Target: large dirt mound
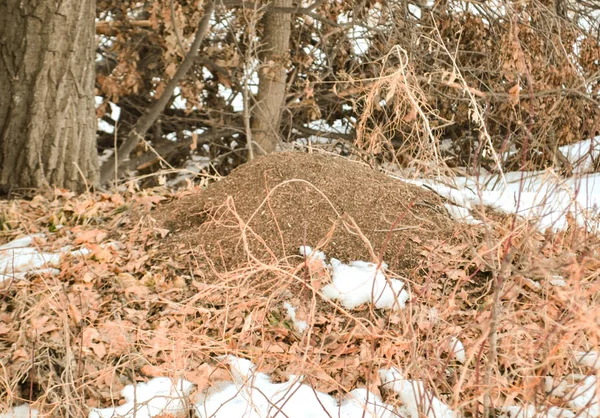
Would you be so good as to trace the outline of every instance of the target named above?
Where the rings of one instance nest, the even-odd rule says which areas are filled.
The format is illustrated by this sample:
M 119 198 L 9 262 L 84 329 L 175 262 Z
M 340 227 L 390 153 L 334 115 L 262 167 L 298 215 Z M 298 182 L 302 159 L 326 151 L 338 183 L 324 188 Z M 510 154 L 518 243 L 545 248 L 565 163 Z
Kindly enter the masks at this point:
M 394 271 L 405 272 L 419 266 L 421 245 L 430 241 L 442 242 L 451 239 L 454 224 L 443 208 L 438 197 L 430 192 L 389 177 L 359 163 L 336 157 L 298 153 L 281 153 L 257 159 L 233 171 L 230 175 L 201 192 L 169 203 L 158 208 L 153 216 L 162 227 L 170 230 L 170 241 L 164 247 L 177 252 L 175 242 L 187 244 L 202 256 L 210 258 L 219 268 L 234 269 L 249 260 L 249 254 L 265 262 L 281 261 L 289 256 L 298 256 L 299 245 L 320 246 L 328 256 L 347 261 L 360 259 L 374 262 L 373 255 L 380 256 L 383 248 L 383 259 Z

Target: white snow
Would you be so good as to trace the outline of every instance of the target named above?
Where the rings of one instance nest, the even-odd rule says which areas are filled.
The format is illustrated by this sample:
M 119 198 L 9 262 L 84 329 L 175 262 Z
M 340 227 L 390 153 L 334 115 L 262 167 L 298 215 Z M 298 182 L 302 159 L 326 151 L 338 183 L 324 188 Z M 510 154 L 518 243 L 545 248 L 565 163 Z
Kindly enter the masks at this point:
M 169 187 L 173 187 L 177 186 L 182 183 L 186 182 L 186 180 L 191 180 L 203 171 L 210 167 L 211 161 L 209 157 L 198 156 L 193 154 L 185 163 L 183 168 L 180 170 L 178 175 L 167 183 Z
M 376 307 L 382 309 L 403 309 L 409 296 L 404 288 L 405 284 L 401 280 L 386 278 L 382 270 L 386 265 L 378 266 L 374 263 L 362 261 L 353 261 L 346 265 L 333 257 L 330 262 L 333 273 L 332 275 L 333 283 L 325 286 L 322 290 L 323 295 L 327 298 L 340 301 L 346 309 L 353 309 L 366 302 L 374 302 Z
M 600 135 L 594 138 L 581 141 L 577 143 L 559 147 L 558 149 L 573 166 L 575 173 L 584 173 L 591 172 L 594 168 L 594 163 L 600 158 Z
M 284 302 L 284 307 L 286 310 L 290 319 L 292 319 L 294 326 L 294 327 L 298 332 L 302 333 L 308 328 L 308 324 L 304 321 L 300 320 L 297 320 L 296 315 L 296 308 L 288 302 Z
M 504 406 L 500 408 L 503 413 L 499 415 L 502 418 L 573 418 L 576 414 L 568 410 L 557 407 L 551 407 L 546 409 L 542 408 L 537 408 L 533 405 L 527 405 L 525 406 Z
M 380 370 L 380 376 L 384 389 L 392 390 L 398 394 L 403 405 L 400 409 L 402 417 L 419 418 L 424 415 L 430 418 L 451 418 L 458 415 L 448 406 L 444 403 L 431 392 L 425 388 L 423 382 L 408 380 L 403 377 L 403 373 L 398 368 L 393 368 L 385 370 Z
M 569 391 L 571 391 L 575 384 L 574 382 L 580 381 L 584 379 L 586 375 L 580 375 L 570 374 L 564 378 L 560 379 L 550 376 L 546 376 L 544 380 L 544 391 L 552 396 L 564 398 Z
M 230 365 L 233 381 L 220 390 L 216 391 L 210 391 L 200 396 L 195 408 L 199 417 L 227 418 L 231 417 L 242 418 L 264 418 L 278 416 L 293 418 L 327 418 L 332 417 L 355 418 L 369 417 L 390 418 L 398 416 L 398 411 L 393 407 L 384 403 L 378 396 L 363 388 L 354 389 L 339 403 L 331 396 L 316 390 L 302 383 L 303 376 L 291 376 L 287 382 L 277 384 L 271 383 L 269 378 L 266 374 L 255 371 L 255 366 L 248 360 L 229 355 L 226 360 Z
M 98 157 L 98 161 L 100 166 L 105 163 L 111 158 L 114 153 L 114 150 L 112 149 L 105 149 Z
M 599 405 L 597 394 L 599 389 L 596 376 L 587 376 L 577 385 L 573 389 L 567 396 L 569 407 L 578 412 L 577 416 L 584 418 L 598 418 L 600 415 L 600 403 Z
M 29 405 L 25 404 L 13 408 L 5 413 L 0 413 L 0 418 L 37 418 L 39 415 L 39 411 L 36 409 L 30 409 Z
M 0 283 L 6 280 L 16 279 L 19 280 L 24 279 L 28 273 L 33 272 L 40 274 L 46 272 L 56 275 L 59 271 L 55 268 L 59 266 L 62 254 L 68 252 L 70 247 L 61 248 L 60 252 L 54 253 L 40 251 L 37 247 L 33 246 L 36 238 L 43 237 L 43 234 L 34 234 L 19 238 L 14 240 L 4 245 L 0 246 Z M 70 252 L 72 255 L 79 256 L 87 255 L 90 251 L 84 248 Z M 52 268 L 42 268 L 48 266 Z
M 326 264 L 326 255 L 321 251 L 317 250 L 317 251 L 313 250 L 313 248 L 309 246 L 301 246 L 299 250 L 300 254 L 306 257 L 308 257 L 320 260 L 325 264 Z
M 323 286 L 322 293 L 327 299 L 339 300 L 346 309 L 353 309 L 364 303 L 373 302 L 376 308 L 383 309 L 403 309 L 409 297 L 408 292 L 404 289 L 405 285 L 401 280 L 388 278 L 384 275 L 383 270 L 388 266 L 384 263 L 380 266 L 374 263 L 357 260 L 346 264 L 333 257 L 328 264 L 326 260 L 326 255 L 321 251 L 314 251 L 310 246 L 301 246 L 299 251 L 301 255 L 321 260 L 327 268 L 331 270 L 333 283 Z
M 464 223 L 473 225 L 478 224 L 483 224 L 483 222 L 473 217 L 468 209 L 466 208 L 451 204 L 445 203 L 444 205 L 449 213 L 454 219 Z
M 303 383 L 304 377 L 292 375 L 285 383 L 272 383 L 268 375 L 256 371 L 256 366 L 249 360 L 230 355 L 222 358 L 229 366 L 233 381 L 208 390 L 196 396 L 196 402 L 192 407 L 197 417 L 204 418 L 266 418 L 280 416 L 291 418 L 327 418 L 331 417 L 352 418 L 394 418 L 400 416 L 414 418 L 419 418 L 419 412 L 430 418 L 453 418 L 459 415 L 425 388 L 422 382 L 404 379 L 398 369 L 383 369 L 379 371 L 384 389 L 396 392 L 403 404 L 398 408 L 384 403 L 380 397 L 363 388 L 357 388 L 351 391 L 339 402 L 333 397 L 318 391 Z M 121 393 L 127 403 L 117 407 L 101 409 L 92 409 L 89 414 L 89 418 L 143 418 L 171 414 L 175 416 L 185 412 L 193 385 L 180 378 L 174 386 L 171 378 L 153 378 L 149 382 L 126 386 Z
M 565 277 L 554 275 L 549 279 L 549 284 L 555 287 L 566 287 L 567 284 L 564 278 Z M 539 288 L 539 283 L 538 286 Z
M 546 376 L 544 380 L 544 391 L 554 398 L 561 398 L 565 401 L 569 409 L 560 408 L 547 405 L 533 405 L 515 406 L 510 405 L 502 407 L 503 412 L 502 416 L 508 418 L 539 418 L 543 417 L 556 418 L 560 417 L 565 418 L 577 417 L 596 418 L 600 417 L 600 404 L 597 394 L 600 389 L 596 375 L 571 374 L 561 378 Z M 599 353 L 594 351 L 587 352 L 574 352 L 574 359 L 578 364 L 587 366 L 591 368 L 598 368 Z
M 16 248 L 27 247 L 33 243 L 35 238 L 41 238 L 45 235 L 41 234 L 31 234 L 14 240 L 10 242 L 0 246 L 0 251 Z
M 456 337 L 451 337 L 449 344 L 450 351 L 454 353 L 454 357 L 458 362 L 463 363 L 466 361 L 466 357 L 465 350 L 463 343 Z
M 575 352 L 575 356 L 576 362 L 580 365 L 586 366 L 600 371 L 600 352 L 596 351 L 589 351 L 585 352 L 579 351 L 580 352 Z
M 115 122 L 119 121 L 121 112 L 121 107 L 112 102 L 109 102 L 109 103 L 111 110 L 111 119 L 115 121 Z
M 128 385 L 120 392 L 126 402 L 120 406 L 100 409 L 96 408 L 91 409 L 88 418 L 148 418 L 160 415 L 171 414 L 178 414 L 184 411 L 187 403 L 187 398 L 193 388 L 193 384 L 183 379 L 178 379 L 175 385 L 172 379 L 165 377 L 156 377 L 145 383 L 139 383 L 136 385 Z
M 503 213 L 516 214 L 528 220 L 536 222 L 541 231 L 550 228 L 555 231 L 563 230 L 568 227 L 568 215 L 572 216 L 580 226 L 586 227 L 589 231 L 598 231 L 600 223 L 600 173 L 578 174 L 566 179 L 551 170 L 531 172 L 507 172 L 502 176 L 498 175 L 482 174 L 480 178 L 466 177 L 457 177 L 453 179 L 456 187 L 451 187 L 436 180 L 403 180 L 432 190 L 450 201 L 452 205 L 447 204 L 446 208 L 453 217 L 471 224 L 477 223 L 471 215 L 471 211 L 479 207 L 486 206 Z M 586 164 L 586 170 L 590 168 L 592 163 L 584 159 L 577 167 L 582 167 Z

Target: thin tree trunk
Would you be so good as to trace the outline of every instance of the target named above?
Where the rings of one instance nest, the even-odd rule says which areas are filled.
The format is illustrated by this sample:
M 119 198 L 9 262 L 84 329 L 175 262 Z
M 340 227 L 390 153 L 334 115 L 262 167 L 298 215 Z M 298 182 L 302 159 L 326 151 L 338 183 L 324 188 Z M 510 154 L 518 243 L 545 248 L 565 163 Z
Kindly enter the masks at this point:
M 98 164 L 96 145 L 96 120 L 94 98 L 95 38 L 95 0 L 2 0 L 0 7 L 0 185 L 35 188 L 48 184 L 80 191 L 97 180 Z
M 252 116 L 252 130 L 254 150 L 258 154 L 267 154 L 273 152 L 280 139 L 279 127 L 280 127 L 286 91 L 286 76 L 289 57 L 289 42 L 291 31 L 291 14 L 272 10 L 265 13 L 263 17 L 264 30 L 262 40 L 262 51 L 259 55 L 261 66 L 259 70 L 259 86 L 256 104 L 253 109 Z M 292 8 L 292 0 L 275 0 L 271 3 L 275 7 Z

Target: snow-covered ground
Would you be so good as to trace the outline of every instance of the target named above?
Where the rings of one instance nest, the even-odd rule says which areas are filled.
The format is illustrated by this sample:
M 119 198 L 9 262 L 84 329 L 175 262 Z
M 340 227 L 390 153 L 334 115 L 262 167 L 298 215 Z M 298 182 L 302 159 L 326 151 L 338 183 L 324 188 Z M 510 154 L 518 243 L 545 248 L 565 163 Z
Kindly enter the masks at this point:
M 233 382 L 226 383 L 220 388 L 200 394 L 191 406 L 197 417 L 204 418 L 255 418 L 280 416 L 291 418 L 321 418 L 335 417 L 352 418 L 375 417 L 382 418 L 403 417 L 420 418 L 419 411 L 423 411 L 428 418 L 452 418 L 455 414 L 449 407 L 425 388 L 422 382 L 406 380 L 401 371 L 395 368 L 379 370 L 383 389 L 397 393 L 402 403 L 401 408 L 384 403 L 379 396 L 362 388 L 354 389 L 339 402 L 330 395 L 317 391 L 302 383 L 303 376 L 290 376 L 287 382 L 279 383 L 272 383 L 268 375 L 256 371 L 256 366 L 248 360 L 231 355 L 221 359 L 229 366 Z M 167 413 L 175 414 L 184 411 L 185 400 L 191 389 L 192 384 L 180 378 L 174 385 L 171 380 L 163 378 L 154 378 L 147 383 L 127 386 L 121 393 L 127 402 L 115 408 L 93 409 L 88 418 L 145 418 Z M 134 394 L 138 401 L 134 403 Z
M 573 166 L 574 175 L 569 178 L 563 178 L 552 170 L 531 172 L 511 172 L 500 174 L 482 174 L 479 178 L 469 177 L 455 177 L 451 186 L 446 182 L 428 179 L 409 182 L 432 190 L 450 201 L 446 206 L 450 214 L 457 219 L 471 224 L 478 223 L 484 208 L 491 208 L 502 213 L 516 214 L 537 224 L 539 229 L 544 230 L 550 228 L 555 231 L 563 230 L 568 227 L 569 217 L 575 220 L 577 224 L 597 233 L 599 227 L 600 191 L 600 173 L 592 173 L 600 158 L 600 136 L 576 144 L 560 147 L 560 151 Z

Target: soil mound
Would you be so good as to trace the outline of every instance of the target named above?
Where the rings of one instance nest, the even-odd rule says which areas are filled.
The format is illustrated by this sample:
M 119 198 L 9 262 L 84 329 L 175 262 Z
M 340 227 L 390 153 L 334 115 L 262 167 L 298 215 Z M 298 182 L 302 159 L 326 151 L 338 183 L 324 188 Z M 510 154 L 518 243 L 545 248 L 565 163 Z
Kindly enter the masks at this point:
M 429 241 L 439 242 L 451 239 L 454 224 L 440 202 L 439 197 L 430 192 L 389 177 L 362 164 L 337 157 L 298 153 L 282 153 L 259 158 L 236 169 L 230 175 L 201 192 L 160 206 L 153 216 L 163 228 L 170 230 L 171 245 L 175 242 L 184 243 L 204 257 L 208 257 L 219 268 L 230 270 L 246 263 L 250 256 L 271 263 L 291 256 L 298 257 L 299 246 L 306 245 L 323 249 L 329 257 L 335 257 L 344 261 L 361 260 L 372 261 L 383 254 L 383 260 L 396 272 L 407 272 L 419 265 L 421 246 Z M 173 252 L 182 250 L 167 244 L 164 248 Z

